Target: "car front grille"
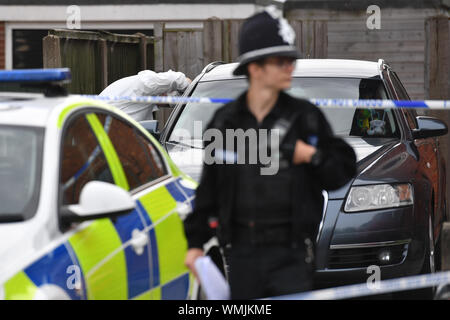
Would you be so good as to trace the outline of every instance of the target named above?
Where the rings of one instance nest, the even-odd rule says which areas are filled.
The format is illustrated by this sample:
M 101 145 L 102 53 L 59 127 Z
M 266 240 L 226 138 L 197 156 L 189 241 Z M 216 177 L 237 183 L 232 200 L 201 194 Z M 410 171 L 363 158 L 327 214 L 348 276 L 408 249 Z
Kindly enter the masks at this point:
M 329 256 L 328 267 L 330 269 L 366 268 L 371 265 L 385 266 L 386 265 L 393 265 L 401 263 L 406 258 L 408 247 L 408 243 L 404 243 L 402 244 L 364 247 L 352 248 L 331 248 Z M 388 254 L 389 259 L 384 261 L 380 258 L 384 253 L 385 258 Z

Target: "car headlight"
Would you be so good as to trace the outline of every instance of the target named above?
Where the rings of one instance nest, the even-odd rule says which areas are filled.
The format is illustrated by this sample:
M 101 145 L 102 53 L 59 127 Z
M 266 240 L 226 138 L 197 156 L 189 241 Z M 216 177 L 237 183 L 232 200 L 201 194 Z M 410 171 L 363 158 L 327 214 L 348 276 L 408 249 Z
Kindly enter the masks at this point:
M 356 186 L 351 188 L 349 195 L 347 197 L 344 209 L 345 212 L 354 212 L 399 207 L 405 206 L 413 204 L 413 187 L 409 184 L 378 184 L 376 185 Z

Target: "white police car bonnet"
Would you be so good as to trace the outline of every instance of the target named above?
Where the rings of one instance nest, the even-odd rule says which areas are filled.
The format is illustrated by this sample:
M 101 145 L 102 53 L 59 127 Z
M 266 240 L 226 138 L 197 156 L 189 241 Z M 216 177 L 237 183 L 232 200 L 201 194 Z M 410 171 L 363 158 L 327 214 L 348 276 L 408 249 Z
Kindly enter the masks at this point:
M 239 52 L 240 56 L 238 58 L 239 64 L 232 74 L 237 75 L 241 75 L 246 74 L 246 67 L 248 63 L 262 59 L 271 56 L 280 56 L 296 58 L 302 57 L 294 43 L 295 39 L 295 32 L 289 24 L 281 15 L 274 6 L 269 6 L 262 12 L 256 14 L 246 19 L 240 30 L 239 37 Z

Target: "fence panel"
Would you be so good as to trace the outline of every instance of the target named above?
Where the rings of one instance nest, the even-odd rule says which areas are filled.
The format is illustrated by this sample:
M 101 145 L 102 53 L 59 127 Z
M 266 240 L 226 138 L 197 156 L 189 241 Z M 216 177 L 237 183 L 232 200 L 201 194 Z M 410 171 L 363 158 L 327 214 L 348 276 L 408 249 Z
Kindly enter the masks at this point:
M 162 70 L 166 71 L 170 69 L 184 73 L 189 78 L 193 79 L 202 71 L 204 64 L 204 43 L 203 36 L 204 32 L 200 29 L 165 29 L 163 25 L 159 25 L 158 33 L 162 35 L 162 43 L 158 43 L 157 29 L 155 27 L 155 35 L 157 39 L 154 45 L 159 48 L 154 51 L 162 55 L 162 60 L 156 59 L 156 63 L 162 66 Z M 166 123 L 173 109 L 162 106 L 155 116 L 160 123 L 160 129 Z
M 290 23 L 296 33 L 296 37 L 295 44 L 302 54 L 302 58 L 327 58 L 328 48 L 328 21 L 312 20 L 291 20 Z
M 72 73 L 72 82 L 67 86 L 70 93 L 98 94 L 109 84 L 118 79 L 135 74 L 149 65 L 154 66 L 154 38 L 145 36 L 141 34 L 135 35 L 122 35 L 105 32 L 94 32 L 75 30 L 50 30 L 48 35 L 43 40 L 44 68 L 69 67 Z

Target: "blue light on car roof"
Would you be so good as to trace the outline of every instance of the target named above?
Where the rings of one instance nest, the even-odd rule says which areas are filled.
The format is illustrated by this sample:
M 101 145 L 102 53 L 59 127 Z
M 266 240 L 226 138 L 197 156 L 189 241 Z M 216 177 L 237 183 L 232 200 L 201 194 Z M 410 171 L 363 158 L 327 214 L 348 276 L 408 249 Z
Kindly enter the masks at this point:
M 10 70 L 0 70 L 0 82 L 53 82 L 70 81 L 71 77 L 70 69 L 66 68 L 59 68 L 55 69 L 32 69 Z

